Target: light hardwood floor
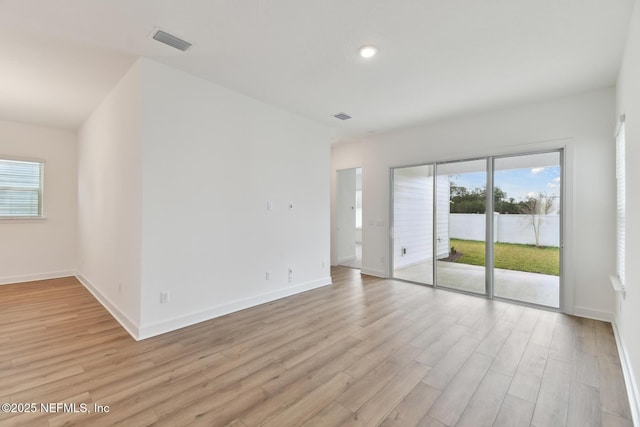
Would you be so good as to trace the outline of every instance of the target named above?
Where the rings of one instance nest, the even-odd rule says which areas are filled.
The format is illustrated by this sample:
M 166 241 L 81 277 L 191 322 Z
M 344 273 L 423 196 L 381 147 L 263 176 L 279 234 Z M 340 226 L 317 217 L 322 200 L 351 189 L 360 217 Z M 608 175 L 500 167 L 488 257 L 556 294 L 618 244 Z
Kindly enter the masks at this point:
M 511 426 L 631 426 L 629 407 L 614 339 L 610 324 L 388 280 L 360 276 L 358 270 L 333 268 L 334 285 L 290 297 L 136 343 L 74 278 L 0 286 L 0 402 L 37 403 L 39 412 L 24 414 L 0 413 L 0 426 L 83 425 L 98 426 L 187 425 L 251 427 L 256 426 Z M 42 413 L 39 403 L 86 403 L 91 411 L 94 403 L 109 406 L 109 413 Z

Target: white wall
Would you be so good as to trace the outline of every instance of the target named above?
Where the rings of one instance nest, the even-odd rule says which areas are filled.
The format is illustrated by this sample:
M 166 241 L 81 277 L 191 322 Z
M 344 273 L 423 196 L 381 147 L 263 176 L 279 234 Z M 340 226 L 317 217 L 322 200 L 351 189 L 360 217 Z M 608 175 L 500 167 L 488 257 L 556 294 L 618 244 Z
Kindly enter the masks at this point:
M 182 72 L 145 59 L 141 61 L 143 93 L 143 196 L 141 337 L 151 335 L 301 291 L 330 283 L 329 256 L 329 172 L 330 135 L 328 129 L 301 118 Z M 170 303 L 160 304 L 160 291 L 170 291 Z M 273 210 L 267 213 L 267 201 L 272 202 Z M 289 267 L 293 270 L 291 282 L 287 279 Z M 270 272 L 271 280 L 265 280 L 266 272 Z M 287 208 L 293 202 L 293 211 Z
M 5 121 L 0 121 L 0 158 L 4 157 L 16 159 L 44 161 L 44 187 L 43 213 L 46 219 L 30 220 L 0 220 L 0 284 L 12 283 L 73 275 L 75 270 L 77 200 L 75 191 L 77 166 L 75 133 L 69 131 Z
M 627 377 L 628 387 L 632 401 L 632 411 L 636 425 L 640 425 L 640 395 L 638 388 L 640 381 L 640 341 L 638 330 L 640 323 L 640 246 L 640 223 L 635 219 L 640 211 L 640 170 L 635 163 L 640 157 L 640 78 L 640 10 L 640 6 L 636 0 L 635 8 L 632 17 L 625 53 L 617 86 L 617 114 L 625 114 L 627 174 L 626 179 L 626 209 L 627 213 L 626 232 L 626 299 L 618 295 L 615 310 L 615 323 L 623 352 Z M 615 218 L 615 207 L 610 207 L 609 214 Z M 612 265 L 609 272 L 614 274 L 616 265 Z
M 436 219 L 437 259 L 448 256 L 450 252 L 450 236 L 449 225 L 450 203 L 450 176 L 445 174 L 436 176 Z
M 137 62 L 123 78 L 80 129 L 78 148 L 78 256 L 77 265 L 79 278 L 129 331 L 136 337 L 140 319 L 141 269 L 142 171 L 140 126 L 141 122 L 140 97 L 140 67 Z
M 353 149 L 342 147 L 334 151 L 333 166 L 359 162 L 363 168 L 363 272 L 388 277 L 389 273 L 389 168 L 430 162 L 468 158 L 485 155 L 525 152 L 566 146 L 567 164 L 565 168 L 567 192 L 567 222 L 565 226 L 565 288 L 563 302 L 566 311 L 591 317 L 609 318 L 613 310 L 613 294 L 607 278 L 615 264 L 614 253 L 615 218 L 611 210 L 615 203 L 614 149 L 611 141 L 614 124 L 614 89 L 605 89 L 596 91 L 527 105 L 428 124 L 409 129 L 375 136 L 356 143 Z M 344 161 L 340 158 L 343 153 L 348 157 Z

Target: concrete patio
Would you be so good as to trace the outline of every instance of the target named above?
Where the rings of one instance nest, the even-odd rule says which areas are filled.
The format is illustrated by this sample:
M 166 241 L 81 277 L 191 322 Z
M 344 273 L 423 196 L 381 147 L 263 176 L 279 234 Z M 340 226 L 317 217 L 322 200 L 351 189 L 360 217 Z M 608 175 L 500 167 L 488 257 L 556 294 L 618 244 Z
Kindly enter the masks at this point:
M 494 269 L 494 294 L 498 297 L 542 305 L 555 308 L 559 307 L 559 276 L 500 269 Z M 437 261 L 438 286 L 481 294 L 485 293 L 485 267 L 441 261 Z M 432 260 L 427 261 L 410 266 L 394 270 L 394 278 L 433 285 Z

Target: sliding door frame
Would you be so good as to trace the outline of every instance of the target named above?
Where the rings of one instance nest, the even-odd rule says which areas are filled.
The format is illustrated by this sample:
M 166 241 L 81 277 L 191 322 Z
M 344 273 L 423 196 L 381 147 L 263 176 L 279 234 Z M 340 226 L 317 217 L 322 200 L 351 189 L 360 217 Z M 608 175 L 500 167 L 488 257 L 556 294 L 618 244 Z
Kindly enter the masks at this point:
M 486 243 L 487 236 L 486 232 L 487 228 L 485 228 L 485 293 L 483 294 L 440 285 L 438 285 L 437 272 L 437 249 L 438 243 L 436 236 L 438 230 L 437 217 L 437 188 L 438 168 L 439 166 L 448 164 L 486 160 L 487 164 L 485 167 L 485 184 L 486 186 L 489 175 L 489 170 L 490 156 L 480 156 L 454 160 L 442 161 L 433 163 L 434 167 L 433 216 L 433 252 L 434 256 L 433 267 L 433 287 L 454 291 L 476 296 L 489 297 L 490 293 L 490 288 L 492 288 L 489 284 L 487 265 L 489 258 L 486 254 L 489 247 Z
M 567 145 L 560 145 L 547 148 L 534 149 L 518 152 L 478 156 L 451 160 L 447 160 L 392 167 L 390 169 L 390 238 L 389 242 L 390 264 L 390 277 L 394 279 L 445 290 L 455 292 L 532 307 L 564 312 L 566 308 L 565 288 L 564 241 L 565 243 L 566 199 L 567 174 L 565 161 L 566 157 L 566 151 L 572 149 Z M 493 214 L 488 214 L 494 212 L 494 172 L 496 159 L 558 152 L 560 173 L 559 206 L 560 211 L 559 226 L 559 308 L 496 296 L 494 290 L 494 244 L 493 239 L 495 223 Z M 438 286 L 437 269 L 437 189 L 438 165 L 475 160 L 486 160 L 486 190 L 485 227 L 485 294 L 481 294 L 443 286 Z M 418 166 L 433 166 L 432 193 L 432 251 L 433 255 L 432 268 L 433 283 L 429 284 L 402 279 L 395 277 L 394 253 L 394 232 L 395 222 L 394 211 L 395 185 L 394 181 L 396 169 L 402 169 Z

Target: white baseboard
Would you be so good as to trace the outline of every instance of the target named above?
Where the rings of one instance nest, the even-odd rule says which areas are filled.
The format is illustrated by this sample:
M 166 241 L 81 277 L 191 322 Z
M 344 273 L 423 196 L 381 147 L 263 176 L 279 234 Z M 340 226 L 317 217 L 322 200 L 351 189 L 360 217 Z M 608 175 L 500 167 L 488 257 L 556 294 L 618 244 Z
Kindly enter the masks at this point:
M 640 395 L 638 385 L 635 380 L 635 376 L 624 343 L 620 334 L 615 320 L 612 324 L 619 355 L 624 378 L 628 396 L 633 423 L 636 426 L 640 426 Z
M 138 330 L 138 339 L 145 339 L 218 317 L 296 294 L 324 286 L 332 284 L 331 276 L 282 289 L 257 296 L 241 299 L 193 313 L 184 315 L 152 324 L 148 325 L 142 325 Z
M 607 311 L 578 306 L 574 306 L 573 314 L 577 316 L 586 318 L 608 322 L 613 322 L 613 313 Z
M 10 276 L 0 277 L 0 285 L 12 284 L 19 283 L 42 280 L 52 279 L 66 277 L 75 276 L 75 271 L 71 270 L 63 270 L 65 271 L 60 271 L 44 273 Z
M 118 322 L 136 341 L 140 341 L 139 335 L 140 335 L 138 326 L 132 321 L 121 311 L 105 296 L 85 277 L 80 272 L 76 272 L 75 276 L 85 287 Z
M 372 269 L 367 268 L 363 267 L 362 269 L 361 267 L 361 274 L 362 274 L 383 278 L 387 278 L 387 276 L 386 272 L 382 270 Z
M 355 260 L 356 260 L 357 257 L 354 255 L 352 256 L 338 258 L 338 264 L 341 264 L 351 262 Z

